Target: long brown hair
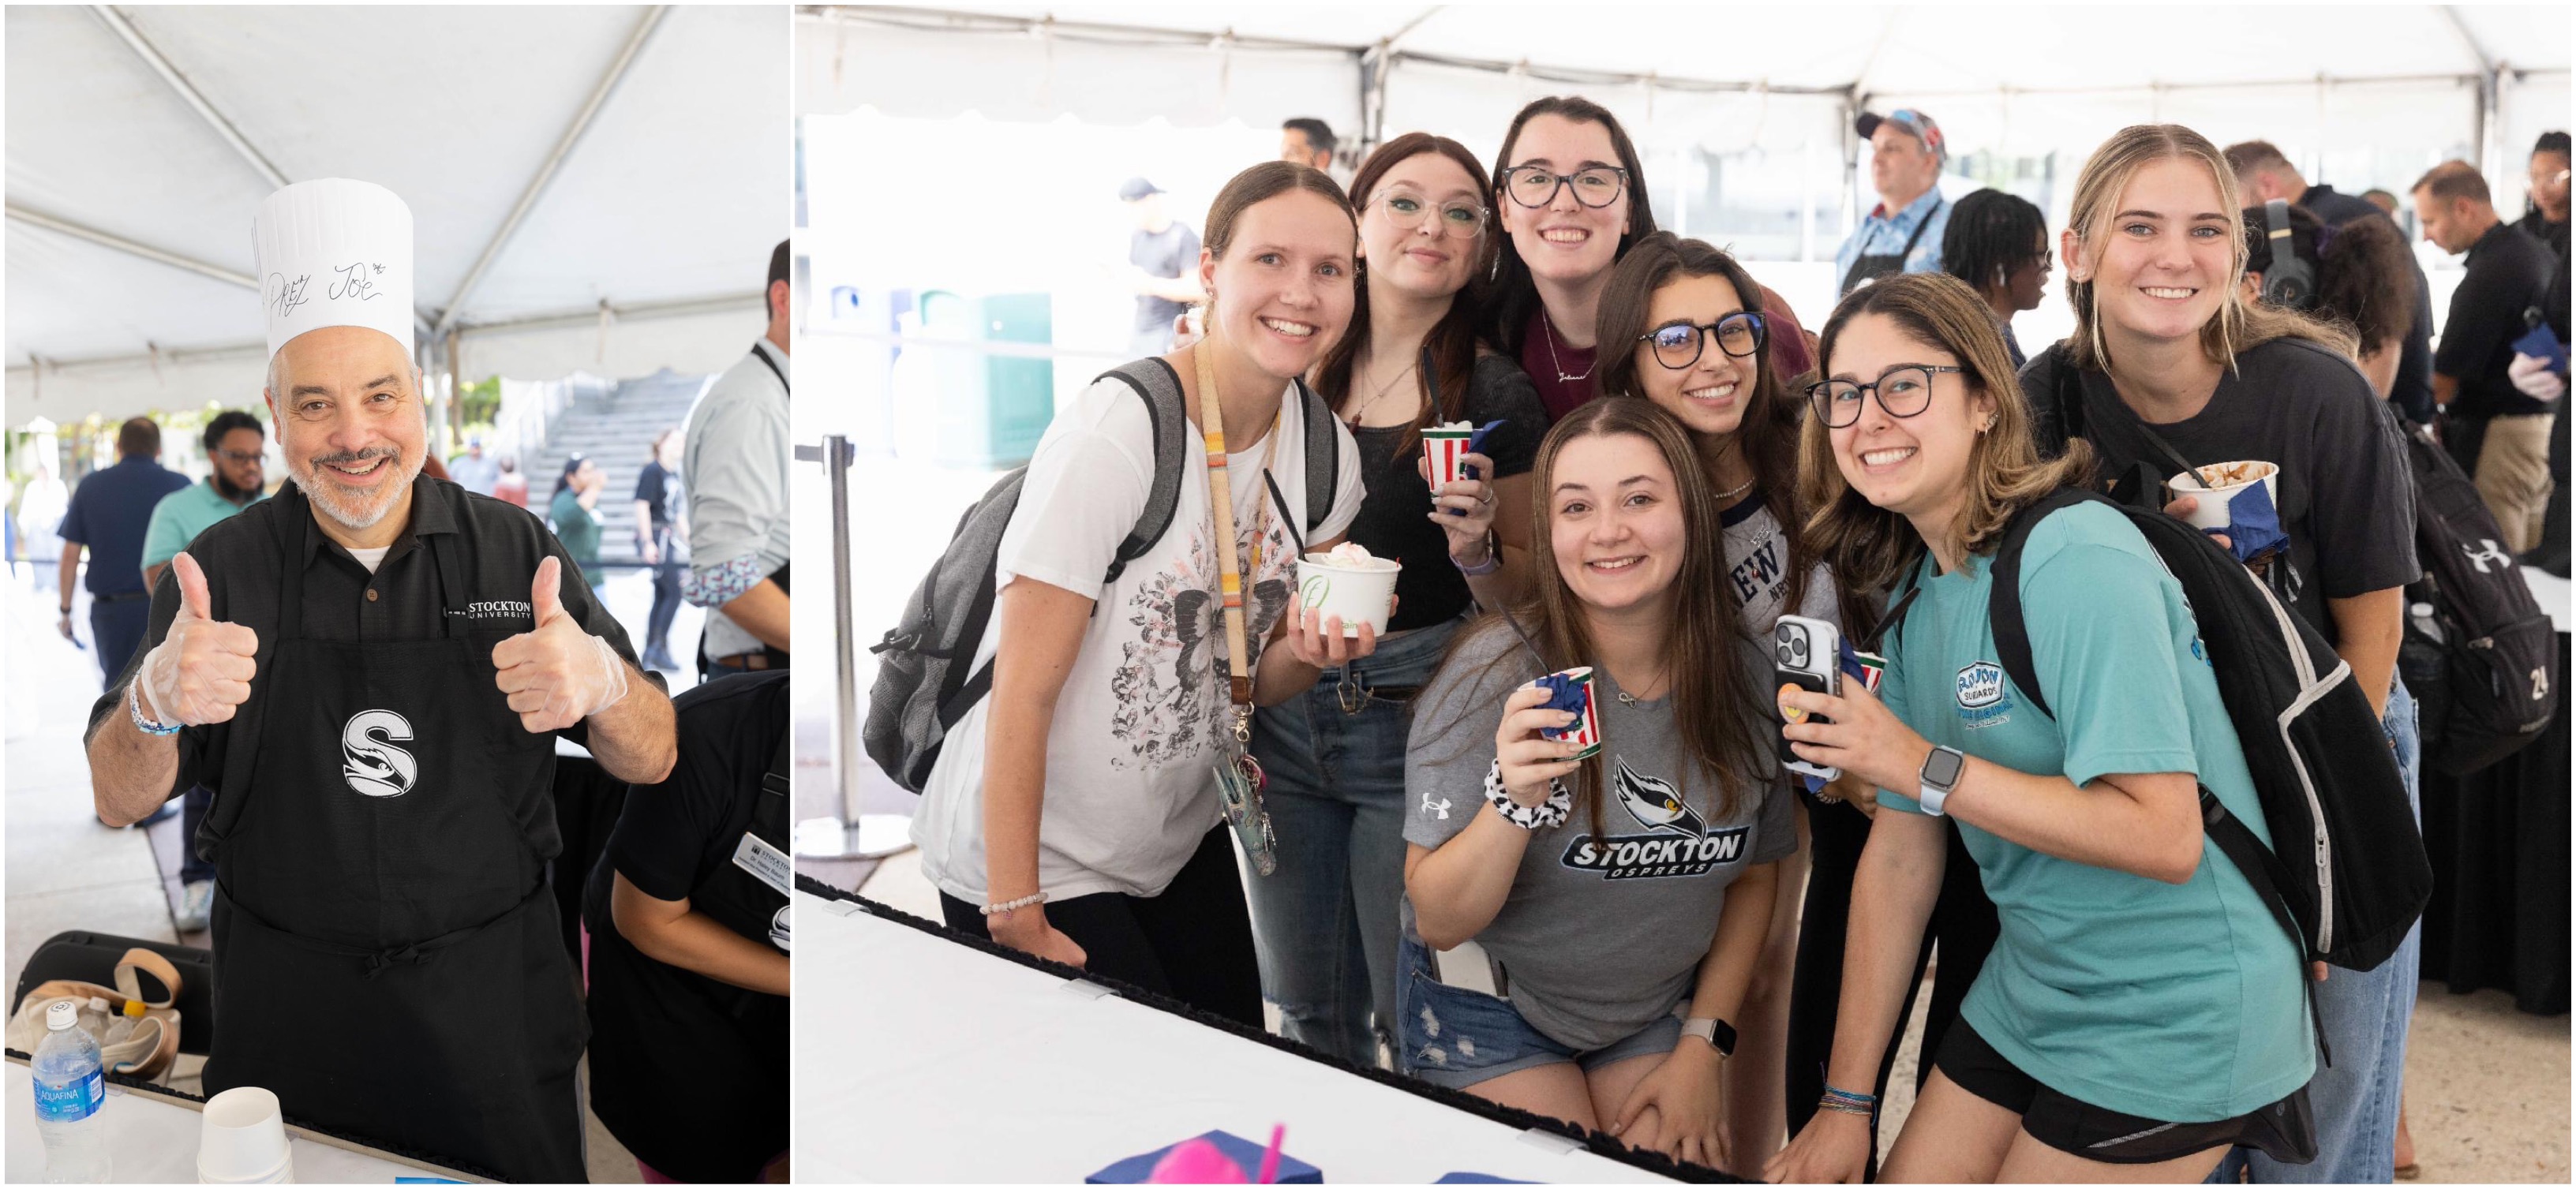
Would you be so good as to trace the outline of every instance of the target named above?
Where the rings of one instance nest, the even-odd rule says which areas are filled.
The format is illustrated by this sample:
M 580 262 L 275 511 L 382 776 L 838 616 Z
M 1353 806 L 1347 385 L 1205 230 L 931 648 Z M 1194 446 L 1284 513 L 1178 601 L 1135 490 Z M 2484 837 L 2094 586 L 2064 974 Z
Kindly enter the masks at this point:
M 1530 102 L 1515 115 L 1497 153 L 1491 197 L 1500 244 L 1495 277 L 1492 339 L 1507 355 L 1519 352 L 1526 324 L 1539 299 L 1531 272 L 1508 234 L 1500 234 L 1501 204 L 1514 201 L 1504 192 L 1502 179 L 1522 130 L 1531 119 L 1541 115 L 1555 115 L 1575 122 L 1600 124 L 1607 131 L 1615 153 L 1628 175 L 1623 191 L 1629 205 L 1629 220 L 1614 253 L 1614 262 L 1625 254 L 1637 239 L 1657 230 L 1639 156 L 1622 125 L 1607 108 L 1579 96 L 1550 96 Z
M 1481 323 L 1483 282 L 1500 236 L 1498 223 L 1489 213 L 1485 230 L 1478 236 L 1476 254 L 1467 285 L 1452 296 L 1449 309 L 1424 340 L 1437 367 L 1438 390 L 1431 389 L 1432 375 L 1416 374 L 1416 386 L 1424 398 L 1421 411 L 1399 440 L 1394 456 L 1404 459 L 1418 446 L 1421 432 L 1434 423 L 1461 419 L 1475 361 Z M 1393 139 L 1372 152 L 1353 179 L 1349 200 L 1355 209 L 1364 208 L 1378 183 L 1397 163 L 1423 153 L 1437 153 L 1459 165 L 1469 177 L 1481 201 L 1491 201 L 1491 184 L 1481 164 L 1459 141 L 1413 131 Z M 1358 360 L 1366 354 L 1371 336 L 1368 284 L 1363 259 L 1350 328 L 1325 356 L 1315 373 L 1315 388 L 1338 410 L 1350 396 L 1352 377 Z
M 1907 273 L 1886 278 L 1846 296 L 1825 325 L 1820 341 L 1818 375 L 1830 377 L 1837 338 L 1858 316 L 1888 316 L 1906 335 L 1958 358 L 1971 395 L 1991 396 L 1995 421 L 1971 446 L 1961 530 L 1966 553 L 1984 554 L 1996 547 L 2011 515 L 2062 486 L 2080 483 L 2093 472 L 2090 443 L 2072 438 L 2057 461 L 2043 461 L 2034 439 L 2030 414 L 1990 308 L 1966 282 L 1944 273 Z M 1886 590 L 1925 553 L 1926 544 L 1904 515 L 1872 504 L 1844 481 L 1824 419 L 1811 416 L 1802 435 L 1804 506 L 1811 509 L 1805 528 L 1810 544 L 1834 569 L 1849 590 Z
M 1653 294 L 1679 278 L 1721 277 L 1733 290 L 1743 310 L 1765 318 L 1765 333 L 1797 331 L 1769 326 L 1761 287 L 1731 255 L 1698 239 L 1683 239 L 1659 230 L 1639 239 L 1615 267 L 1600 300 L 1597 325 L 1599 395 L 1644 400 L 1638 358 L 1646 348 L 1637 340 L 1647 332 Z M 1814 559 L 1799 532 L 1799 406 L 1786 392 L 1766 346 L 1751 359 L 1755 375 L 1734 442 L 1752 468 L 1757 488 L 1788 537 L 1790 582 L 1785 606 L 1793 613 L 1802 604 Z M 1691 432 L 1712 483 L 1725 441 Z M 1731 582 L 1726 584 L 1730 603 L 1738 602 Z
M 2132 179 L 2149 164 L 2172 159 L 2189 160 L 2209 170 L 2217 187 L 2231 247 L 2231 267 L 2221 286 L 2221 307 L 2200 332 L 2203 351 L 2209 360 L 2233 370 L 2237 353 L 2273 339 L 2292 337 L 2314 341 L 2354 358 L 2354 344 L 2337 330 L 2296 313 L 2245 300 L 2240 285 L 2247 259 L 2240 199 L 2233 171 L 2217 147 L 2196 131 L 2179 124 L 2129 125 L 2104 142 L 2085 163 L 2077 181 L 2067 227 L 2076 235 L 2086 272 L 2097 272 L 2121 198 Z M 2077 261 L 2069 259 L 2066 295 L 2076 321 L 2066 343 L 2074 366 L 2108 371 L 2108 350 L 2103 336 L 2094 282 L 2076 280 Z
M 1673 473 L 1687 544 L 1674 582 L 1665 652 L 1674 659 L 1670 686 L 1675 723 L 1687 754 L 1706 773 L 1715 790 L 1710 809 L 1717 818 L 1732 815 L 1767 764 L 1769 709 L 1736 657 L 1743 644 L 1736 611 L 1728 599 L 1718 504 L 1685 426 L 1666 411 L 1645 400 L 1594 400 L 1558 421 L 1542 441 L 1532 474 L 1532 519 L 1542 551 L 1527 592 L 1508 614 L 1489 616 L 1454 639 L 1441 673 L 1444 685 L 1468 642 L 1500 633 L 1525 632 L 1549 672 L 1599 663 L 1584 611 L 1553 556 L 1551 527 L 1556 464 L 1568 443 L 1588 437 L 1635 435 L 1653 444 Z M 1574 795 L 1596 838 L 1602 837 L 1602 759 L 1598 755 L 1581 763 Z M 1528 650 L 1516 646 L 1499 649 L 1486 672 L 1530 665 Z M 1469 708 L 1438 732 L 1475 745 L 1476 732 L 1458 730 L 1481 706 Z

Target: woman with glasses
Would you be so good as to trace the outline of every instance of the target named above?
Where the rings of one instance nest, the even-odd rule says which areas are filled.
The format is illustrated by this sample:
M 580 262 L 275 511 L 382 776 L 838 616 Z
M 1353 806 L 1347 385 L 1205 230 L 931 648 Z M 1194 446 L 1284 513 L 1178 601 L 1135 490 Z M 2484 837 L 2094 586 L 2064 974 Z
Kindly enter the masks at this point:
M 1497 156 L 1493 206 L 1504 234 L 1496 276 L 1494 338 L 1505 353 L 1515 356 L 1535 385 L 1551 417 L 1560 419 L 1594 396 L 1598 356 L 1594 339 L 1599 302 L 1612 268 L 1635 240 L 1657 230 L 1639 160 L 1625 129 L 1607 109 L 1581 97 L 1559 96 L 1532 101 L 1514 117 Z
M 1992 309 L 2012 363 L 2017 369 L 2027 361 L 2010 324 L 2015 313 L 2038 308 L 2051 270 L 2052 255 L 2041 210 L 2019 196 L 1983 188 L 1960 199 L 1954 207 L 1941 244 L 1942 270 L 1967 282 Z
M 1341 667 L 1304 693 L 1256 713 L 1252 751 L 1270 778 L 1265 796 L 1277 837 L 1277 869 L 1249 884 L 1266 997 L 1280 1008 L 1284 1034 L 1357 1065 L 1376 1065 L 1380 1038 L 1393 1032 L 1398 915 L 1402 886 L 1404 748 L 1411 701 L 1476 605 L 1499 606 L 1517 595 L 1529 567 L 1528 471 L 1548 417 L 1518 366 L 1482 345 L 1472 283 L 1489 268 L 1495 249 L 1483 166 L 1456 141 L 1417 132 L 1396 137 L 1372 153 L 1354 178 L 1352 195 L 1359 214 L 1358 278 L 1349 330 L 1316 368 L 1314 382 L 1352 432 L 1367 493 L 1347 535 L 1376 556 L 1403 560 L 1395 611 L 1373 655 Z M 1502 422 L 1468 460 L 1482 478 L 1431 491 L 1422 434 L 1432 424 Z
M 2200 1182 L 2237 1143 L 2293 1160 L 2314 1153 L 2304 1088 L 2314 1070 L 2296 945 L 2200 826 L 2202 787 L 2252 827 L 2262 807 L 2181 587 L 2123 513 L 2088 502 L 2049 513 L 2027 535 L 2017 582 L 2046 713 L 2002 674 L 1988 618 L 1992 554 L 2014 513 L 2090 472 L 2090 452 L 2079 442 L 2059 461 L 2042 461 L 1990 310 L 1956 277 L 1904 273 L 1852 294 L 1825 325 L 1801 477 L 1815 538 L 1846 582 L 1898 589 L 1902 618 L 1882 643 L 1888 666 L 1878 695 L 1847 681 L 1840 696 L 1785 690 L 1782 705 L 1805 718 L 1781 729 L 1799 757 L 1856 775 L 1882 790 L 1853 891 L 1837 1037 L 1818 1114 L 1765 1171 L 1772 1181 L 1857 1182 L 1867 1167 L 1877 1096 L 1862 1089 L 1904 1022 L 1899 1007 L 1947 861 L 1942 818 L 1954 822 L 2000 911 L 2001 933 L 1954 1025 L 1927 1058 L 1934 1066 L 1882 1170 L 1885 1182 Z
M 1729 1155 L 1724 1064 L 1772 914 L 1778 861 L 1795 851 L 1793 815 L 1769 738 L 1768 654 L 1744 636 L 1726 589 L 1717 497 L 1686 428 L 1647 400 L 1600 400 L 1577 409 L 1544 439 L 1530 496 L 1539 530 L 1529 598 L 1467 631 L 1422 698 L 1408 754 L 1401 1068 L 1425 1081 L 1617 1136 L 1632 1145 L 1720 1169 Z M 1586 667 L 1598 749 L 1542 736 L 1585 717 L 1554 708 L 1535 677 Z M 1434 956 L 1474 939 L 1489 966 L 1480 973 Z
M 1296 550 L 1336 546 L 1362 501 L 1355 446 L 1340 422 L 1309 433 L 1298 384 L 1351 322 L 1356 226 L 1341 188 L 1320 171 L 1274 160 L 1236 174 L 1210 206 L 1197 274 L 1207 296 L 1205 338 L 1135 366 L 1179 386 L 1190 433 L 1180 467 L 1171 523 L 1124 566 L 1113 566 L 1158 482 L 1153 406 L 1123 381 L 1104 376 L 1056 416 L 1036 449 L 995 558 L 996 606 L 973 663 L 991 666 L 991 688 L 950 730 L 928 778 L 912 832 L 950 928 L 1137 986 L 1256 1029 L 1262 1026 L 1260 976 L 1222 788 L 1259 790 L 1241 748 L 1254 705 L 1276 705 L 1306 691 L 1324 671 L 1370 655 L 1375 639 L 1366 625 L 1346 640 L 1340 618 L 1294 611 Z M 1303 524 L 1308 442 L 1339 459 L 1332 505 L 1320 524 Z

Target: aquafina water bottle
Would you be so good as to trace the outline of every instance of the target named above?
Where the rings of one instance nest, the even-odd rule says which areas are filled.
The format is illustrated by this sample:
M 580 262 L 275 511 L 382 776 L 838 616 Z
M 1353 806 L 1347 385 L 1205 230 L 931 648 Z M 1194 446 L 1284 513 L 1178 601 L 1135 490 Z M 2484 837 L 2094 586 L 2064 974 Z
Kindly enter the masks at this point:
M 38 1127 L 46 1153 L 46 1181 L 50 1183 L 108 1183 L 111 1178 L 111 1152 L 101 1114 L 106 1092 L 101 1052 L 96 1042 L 78 1024 L 78 1004 L 70 999 L 50 1004 L 46 1014 L 48 1032 L 33 1056 L 32 1069 Z

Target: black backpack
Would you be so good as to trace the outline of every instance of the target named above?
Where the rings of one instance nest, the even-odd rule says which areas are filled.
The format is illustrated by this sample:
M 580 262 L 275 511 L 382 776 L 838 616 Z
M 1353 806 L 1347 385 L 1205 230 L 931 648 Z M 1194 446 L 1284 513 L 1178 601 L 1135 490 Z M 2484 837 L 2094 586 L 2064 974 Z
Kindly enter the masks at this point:
M 2399 670 L 2417 703 L 2425 759 L 2443 770 L 2460 776 L 2494 763 L 2538 738 L 2555 716 L 2559 702 L 2556 629 L 2536 601 L 2476 487 L 2446 450 L 2412 425 L 2404 437 L 2416 488 L 2417 550 L 2424 577 L 2406 587 L 2408 614 L 2399 656 Z
M 869 650 L 880 659 L 861 736 L 867 755 L 900 787 L 919 794 L 928 780 L 948 731 L 991 689 L 992 664 L 967 671 L 986 634 L 997 596 L 995 584 L 998 548 L 1020 498 L 1027 467 L 1004 474 L 962 517 L 949 545 L 918 586 L 896 627 Z M 1154 481 L 1138 523 L 1118 548 L 1103 581 L 1116 581 L 1128 563 L 1152 549 L 1173 521 L 1193 439 L 1178 375 L 1158 357 L 1128 363 L 1098 378 L 1123 381 L 1147 406 L 1154 436 Z M 1305 426 L 1306 533 L 1319 529 L 1334 506 L 1339 469 L 1338 422 L 1326 402 L 1301 380 L 1296 383 Z
M 2429 861 L 2386 734 L 2348 667 L 2318 633 L 2201 531 L 2156 509 L 2121 504 L 2091 491 L 2067 487 L 2021 510 L 2009 522 L 1993 560 L 1989 615 L 2002 669 L 2035 710 L 2054 718 L 2038 680 L 2021 603 L 2019 572 L 2022 550 L 2032 529 L 2051 512 L 2089 501 L 2117 508 L 2136 526 L 2183 589 L 2248 765 L 2276 853 L 2203 787 L 2200 796 L 2204 830 L 2258 892 L 2307 958 L 2355 970 L 2371 970 L 2389 957 L 2421 914 L 2433 889 Z

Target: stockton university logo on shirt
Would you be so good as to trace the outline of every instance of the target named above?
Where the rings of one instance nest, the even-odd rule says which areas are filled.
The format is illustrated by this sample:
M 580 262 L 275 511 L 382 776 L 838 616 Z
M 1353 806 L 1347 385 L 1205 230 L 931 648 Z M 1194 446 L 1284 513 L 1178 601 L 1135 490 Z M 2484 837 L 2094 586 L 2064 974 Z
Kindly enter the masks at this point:
M 2013 703 L 2008 691 L 2004 672 L 1998 662 L 1980 661 L 1958 670 L 1956 677 L 1956 698 L 1959 716 L 1968 729 L 1977 730 L 2009 721 Z
M 1624 760 L 1618 762 L 1612 783 L 1616 802 L 1648 832 L 1603 837 L 1577 836 L 1561 857 L 1561 865 L 1579 871 L 1595 871 L 1610 880 L 1704 875 L 1721 864 L 1740 862 L 1750 827 L 1710 829 L 1670 782 L 1636 773 Z
M 393 711 L 372 708 L 352 716 L 343 729 L 343 777 L 354 791 L 369 797 L 397 797 L 411 790 L 418 776 L 417 760 L 409 751 L 392 745 L 394 741 L 411 741 L 415 735 L 406 718 Z

